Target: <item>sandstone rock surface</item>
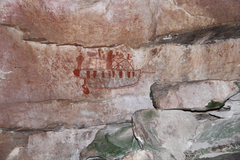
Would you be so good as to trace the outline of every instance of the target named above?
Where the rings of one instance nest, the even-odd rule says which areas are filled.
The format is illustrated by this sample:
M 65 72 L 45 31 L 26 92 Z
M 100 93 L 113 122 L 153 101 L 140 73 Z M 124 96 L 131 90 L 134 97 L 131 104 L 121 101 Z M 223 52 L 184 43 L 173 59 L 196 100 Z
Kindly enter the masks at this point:
M 144 60 L 145 63 L 142 67 L 142 72 L 152 72 L 156 74 L 152 75 L 159 81 L 175 82 L 184 81 L 191 81 L 212 79 L 219 80 L 238 80 L 240 71 L 239 63 L 240 59 L 240 51 L 239 47 L 240 43 L 239 39 L 231 39 L 224 41 L 218 41 L 213 44 L 208 44 L 202 45 L 198 44 L 192 45 L 175 45 L 171 44 L 161 45 L 157 47 L 146 48 L 147 54 Z
M 195 159 L 203 158 L 203 159 L 210 156 L 209 154 L 216 154 L 216 158 L 218 155 L 230 153 L 235 153 L 240 151 L 239 140 L 240 142 L 240 125 L 239 123 L 240 117 L 239 115 L 237 116 L 233 116 L 232 118 L 228 119 L 223 119 L 212 121 L 205 122 L 204 127 L 200 134 L 194 141 L 194 142 L 190 148 L 186 153 L 187 157 L 194 160 Z
M 149 1 L 115 1 L 104 0 L 98 1 L 90 0 L 92 1 L 73 1 L 69 2 L 64 0 L 58 1 L 53 0 L 47 1 L 42 0 L 38 1 L 37 0 L 11 1 L 6 0 L 2 2 L 2 10 L 1 23 L 19 26 L 24 33 L 24 39 L 28 41 L 39 41 L 43 43 L 74 44 L 82 45 L 86 47 L 107 46 L 123 44 L 128 44 L 132 46 L 137 46 L 148 40 L 152 35 L 153 28 L 152 17 L 153 17 L 151 9 L 149 5 Z
M 185 1 L 179 0 L 174 2 L 165 0 L 153 1 L 106 1 L 74 1 L 70 2 L 63 0 L 59 1 L 15 0 L 17 1 L 4 0 L 0 2 L 0 109 L 0 127 L 9 128 L 24 128 L 41 129 L 53 123 L 65 123 L 71 125 L 84 126 L 99 125 L 109 123 L 129 121 L 136 110 L 152 108 L 152 104 L 149 98 L 149 87 L 156 81 L 178 82 L 211 79 L 235 80 L 240 79 L 239 54 L 240 40 L 235 38 L 230 30 L 239 35 L 239 12 L 237 8 L 240 2 L 232 1 L 219 1 L 217 6 L 212 2 Z M 81 51 L 84 58 L 83 64 L 92 67 L 101 62 L 98 53 L 99 48 L 105 53 L 105 59 L 110 50 L 117 54 L 116 52 L 122 53 L 134 62 L 133 69 L 140 72 L 139 80 L 135 77 L 133 86 L 125 74 L 125 82 L 120 81 L 116 84 L 123 87 L 116 88 L 91 88 L 91 83 L 85 85 L 85 81 L 74 74 L 79 65 L 78 60 Z M 163 44 L 158 41 L 159 35 L 164 42 L 169 40 L 169 33 L 173 31 L 183 35 L 198 35 L 196 39 L 189 39 L 191 45 Z M 182 44 L 181 35 L 179 41 L 170 40 L 170 43 Z M 227 40 L 215 40 L 214 36 L 227 38 Z M 219 8 L 223 11 L 224 15 L 218 15 Z M 90 58 L 98 61 L 91 64 Z M 221 23 L 226 23 L 227 28 L 222 27 Z M 211 32 L 216 26 L 218 32 Z M 212 44 L 204 43 L 210 39 Z M 197 27 L 204 27 L 201 31 Z M 86 85 L 90 89 L 86 92 Z M 179 16 L 183 17 L 181 22 Z M 237 25 L 232 26 L 232 22 Z M 94 76 L 93 71 L 90 76 Z M 203 30 L 208 32 L 201 32 Z
M 179 46 L 171 44 L 157 46 L 150 48 L 133 49 L 123 45 L 111 48 L 107 47 L 97 48 L 86 48 L 78 46 L 68 45 L 60 46 L 53 44 L 43 44 L 36 42 L 23 41 L 23 33 L 16 28 L 6 26 L 1 26 L 1 36 L 0 71 L 0 126 L 5 128 L 12 127 L 43 128 L 52 123 L 67 123 L 82 126 L 98 125 L 109 123 L 129 121 L 132 115 L 136 110 L 152 108 L 152 104 L 149 98 L 149 89 L 154 81 L 163 81 L 172 82 L 189 81 L 209 79 L 217 79 L 232 80 L 239 79 L 240 67 L 238 67 L 240 59 L 239 52 L 240 41 L 232 39 L 224 41 L 219 41 L 214 44 L 183 46 Z M 134 62 L 134 70 L 141 70 L 140 77 L 136 84 L 114 89 L 105 88 L 101 89 L 89 87 L 89 94 L 84 94 L 84 80 L 76 76 L 73 71 L 78 67 L 77 59 L 81 52 L 85 57 L 83 64 L 86 65 L 91 56 L 98 55 L 99 48 L 106 54 L 111 50 L 114 52 L 123 52 L 125 57 L 132 56 L 131 60 Z M 127 79 L 123 84 L 129 83 Z M 92 68 L 95 65 L 89 64 Z
M 106 126 L 98 126 L 96 127 L 91 127 L 83 129 L 69 129 L 63 128 L 58 131 L 50 131 L 37 133 L 24 131 L 21 132 L 17 131 L 13 131 L 11 132 L 3 130 L 0 134 L 0 159 L 13 160 L 17 159 L 22 160 L 38 160 L 42 159 L 46 160 L 59 159 L 68 159 L 77 160 L 79 159 L 79 155 L 82 149 L 91 143 L 95 136 L 98 130 Z
M 25 42 L 21 40 L 21 33 L 12 28 L 5 27 L 1 27 L 1 45 L 0 61 L 1 65 L 0 74 L 0 105 L 1 111 L 0 122 L 0 126 L 7 128 L 12 127 L 43 128 L 52 123 L 64 123 L 89 126 L 117 122 L 122 122 L 130 120 L 132 115 L 136 110 L 150 108 L 151 104 L 147 90 L 153 81 L 148 77 L 149 81 L 144 82 L 139 80 L 136 85 L 113 89 L 104 88 L 102 89 L 90 88 L 90 94 L 84 94 L 83 86 L 85 81 L 79 77 L 75 76 L 73 72 L 78 66 L 77 58 L 81 49 L 85 54 L 97 53 L 98 48 L 85 48 L 77 46 L 61 46 L 41 44 L 33 42 Z M 133 55 L 133 59 L 139 59 L 130 51 L 126 49 L 125 57 L 128 53 Z M 134 63 L 137 70 L 140 67 L 138 63 Z M 113 51 L 123 50 L 119 46 Z M 102 48 L 102 50 L 109 50 L 109 48 Z
M 239 143 L 240 139 L 240 125 L 239 121 L 240 119 L 239 110 L 240 104 L 239 93 L 232 97 L 227 101 L 222 109 L 217 111 L 209 112 L 210 115 L 214 115 L 220 119 L 199 121 L 199 126 L 196 133 L 197 133 L 194 138 L 193 143 L 188 151 L 186 151 L 186 156 L 190 159 L 218 159 L 235 159 L 239 155 L 240 149 Z
M 132 128 L 132 124 L 130 123 L 124 123 L 120 124 L 114 124 L 108 125 L 104 128 L 98 131 L 95 138 L 90 145 L 89 145 L 83 150 L 82 151 L 80 155 L 80 160 L 86 160 L 90 158 L 101 159 L 119 159 L 123 157 L 126 153 L 134 150 L 139 149 L 139 147 L 136 139 L 134 138 Z
M 172 83 L 174 84 L 166 83 L 156 83 L 151 86 L 151 90 L 153 98 L 153 100 L 158 108 L 163 109 L 189 109 L 193 111 L 196 110 L 204 110 L 211 109 L 215 107 L 222 107 L 225 101 L 239 91 L 238 86 L 234 82 L 228 81 L 206 80 L 208 81 L 196 81 L 190 82 Z
M 160 35 L 165 34 L 179 30 L 190 30 L 194 28 L 204 27 L 223 23 L 235 21 L 239 21 L 239 9 L 238 9 L 240 5 L 238 1 L 231 0 L 229 1 L 225 0 L 221 1 L 215 0 L 211 1 L 203 0 L 204 1 L 194 0 L 190 1 L 184 0 L 177 0 L 173 1 L 169 0 L 160 0 L 159 3 L 157 22 L 157 31 L 156 35 Z M 164 25 L 167 23 L 168 25 Z
M 23 134 L 5 133 L 1 130 L 0 131 L 0 158 L 1 160 L 10 159 L 18 159 L 15 157 L 19 156 L 17 155 L 22 148 L 27 147 L 28 141 L 28 136 Z M 15 153 L 17 154 L 14 154 Z
M 191 141 L 195 134 L 196 129 L 198 125 L 198 121 L 197 120 L 192 113 L 188 113 L 183 111 L 163 111 L 150 109 L 148 110 L 143 110 L 135 112 L 132 118 L 134 126 L 133 128 L 134 134 L 138 141 L 142 149 L 147 150 L 161 150 L 161 148 L 165 148 L 175 159 L 183 160 L 185 157 L 183 152 L 189 148 L 192 142 Z
M 231 118 L 234 116 L 239 115 L 240 115 L 240 93 L 237 94 L 229 99 L 225 104 L 222 109 L 223 110 L 214 111 L 210 112 L 211 115 L 226 119 Z
M 240 152 L 236 152 L 238 153 L 226 153 L 214 154 L 210 154 L 205 156 L 199 159 L 202 160 L 222 160 L 226 159 L 231 160 L 235 160 L 239 159 L 240 155 Z
M 1 12 L 0 20 L 1 24 L 19 27 L 24 33 L 24 39 L 28 41 L 38 41 L 42 43 L 75 44 L 91 47 L 102 46 L 107 46 L 123 44 L 128 44 L 134 48 L 138 47 L 147 42 L 153 40 L 159 35 L 166 35 L 175 31 L 190 30 L 202 27 L 206 27 L 224 23 L 232 22 L 240 20 L 239 1 L 232 0 L 212 1 L 204 1 L 192 0 L 194 1 L 178 0 L 174 1 L 168 0 L 161 0 L 135 1 L 131 0 L 117 1 L 102 0 L 94 1 L 95 0 L 87 1 L 73 1 L 69 2 L 65 0 L 58 1 L 52 0 L 48 1 L 40 0 L 18 0 L 12 1 L 8 0 L 0 1 Z
M 130 152 L 124 156 L 122 160 L 157 160 L 155 159 L 160 160 L 176 160 L 169 152 L 164 149 L 160 149 L 162 150 L 155 151 L 151 150 L 153 151 L 145 150 L 138 150 Z
M 191 0 L 148 0 L 144 1 L 124 0 L 76 0 L 72 1 L 64 0 L 0 0 L 0 129 L 0 159 L 37 159 L 79 159 L 79 154 L 94 138 L 98 130 L 103 128 L 102 124 L 130 121 L 133 113 L 138 110 L 153 108 L 149 95 L 149 88 L 155 82 L 167 82 L 171 85 L 175 83 L 212 79 L 219 80 L 240 80 L 240 22 L 240 2 L 236 0 Z M 143 146 L 149 150 L 131 152 L 124 158 L 130 158 L 171 159 L 184 157 L 182 153 L 190 144 L 192 135 L 197 123 L 191 114 L 178 111 L 166 112 L 155 111 L 157 116 L 150 114 L 155 119 L 135 123 L 144 125 L 135 127 L 140 128 L 138 140 L 140 141 L 145 137 Z M 108 139 L 111 145 L 124 151 L 116 155 L 122 157 L 128 150 L 130 152 L 133 138 L 130 127 L 116 132 L 101 130 L 101 137 L 107 136 L 97 146 L 105 146 Z M 230 105 L 232 109 L 228 112 L 211 112 L 212 115 L 230 120 L 238 111 L 238 105 L 233 98 L 232 101 L 228 101 L 223 109 Z M 94 154 L 84 150 L 84 159 L 90 155 L 99 156 L 104 153 L 106 158 L 114 155 L 108 151 L 94 150 Z M 176 107 L 186 107 L 181 98 L 182 92 L 176 92 L 175 97 L 179 98 Z M 176 143 L 177 148 L 173 148 L 177 135 L 183 135 L 183 139 Z M 163 120 L 155 122 L 156 116 L 160 119 L 165 116 L 170 119 L 168 123 Z M 142 132 L 143 127 L 150 129 L 155 133 Z M 185 121 L 179 115 L 187 116 L 192 122 Z M 227 97 L 228 93 L 224 91 L 221 100 Z M 182 124 L 172 122 L 177 117 Z M 183 131 L 178 131 L 185 126 L 187 126 Z M 179 149 L 180 142 L 184 147 Z M 216 89 L 211 92 L 220 93 Z M 126 142 L 127 146 L 119 141 Z M 157 130 L 159 134 L 154 135 Z M 97 142 L 96 138 L 93 142 Z

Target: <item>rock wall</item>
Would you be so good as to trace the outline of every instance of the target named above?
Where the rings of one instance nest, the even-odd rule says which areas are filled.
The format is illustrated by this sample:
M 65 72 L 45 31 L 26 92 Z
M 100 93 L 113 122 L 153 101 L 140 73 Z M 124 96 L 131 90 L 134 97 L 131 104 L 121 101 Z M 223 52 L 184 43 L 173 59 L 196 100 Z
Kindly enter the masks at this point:
M 210 1 L 160 0 L 137 1 L 127 0 L 121 1 L 101 0 L 81 1 L 52 0 L 48 1 L 42 0 L 0 0 L 0 7 L 0 122 L 0 126 L 4 131 L 3 137 L 10 132 L 31 130 L 42 130 L 51 124 L 62 125 L 69 125 L 71 129 L 75 127 L 80 132 L 80 128 L 94 126 L 99 126 L 111 123 L 130 122 L 132 114 L 138 110 L 153 108 L 152 102 L 149 96 L 151 85 L 155 82 L 184 82 L 210 79 L 232 81 L 240 80 L 240 20 L 239 1 L 233 0 Z M 9 155 L 4 153 L 4 160 Z

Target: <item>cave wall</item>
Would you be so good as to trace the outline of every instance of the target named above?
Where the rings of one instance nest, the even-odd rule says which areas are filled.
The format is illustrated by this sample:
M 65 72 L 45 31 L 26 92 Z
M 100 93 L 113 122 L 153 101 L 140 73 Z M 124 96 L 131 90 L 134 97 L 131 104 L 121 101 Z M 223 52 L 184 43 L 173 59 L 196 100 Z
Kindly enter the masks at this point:
M 43 129 L 52 124 L 58 126 L 63 124 L 69 128 L 80 128 L 92 126 L 98 126 L 110 123 L 131 121 L 131 115 L 137 110 L 153 108 L 149 94 L 151 85 L 155 82 L 177 82 L 213 79 L 226 80 L 240 80 L 240 2 L 236 0 L 209 1 L 205 0 L 159 0 L 137 1 L 127 0 L 121 1 L 101 0 L 81 1 L 53 0 L 48 1 L 42 0 L 0 0 L 0 111 L 0 127 L 6 132 L 10 131 L 23 130 L 34 132 Z

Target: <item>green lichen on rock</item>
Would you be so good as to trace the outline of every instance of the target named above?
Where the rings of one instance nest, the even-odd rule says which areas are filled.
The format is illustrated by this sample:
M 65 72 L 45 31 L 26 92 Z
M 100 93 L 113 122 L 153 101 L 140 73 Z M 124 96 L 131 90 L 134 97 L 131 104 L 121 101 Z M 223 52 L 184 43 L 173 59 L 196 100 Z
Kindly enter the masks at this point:
M 211 121 L 207 122 L 201 134 L 191 147 L 194 149 L 185 152 L 187 159 L 195 160 L 199 159 L 200 156 L 205 155 L 211 153 L 223 153 L 228 152 L 232 153 L 239 152 L 240 150 L 240 116 L 235 116 L 230 119 L 224 120 L 222 119 L 211 122 Z M 201 146 L 201 148 L 198 147 Z
M 234 82 L 238 87 L 240 91 L 240 81 L 238 82 Z
M 215 123 L 206 125 L 206 126 L 203 132 L 199 138 L 198 141 L 202 142 L 206 142 L 206 140 L 209 144 L 213 144 L 216 142 L 221 141 L 219 140 L 229 139 L 233 137 L 239 136 L 240 138 L 240 117 L 237 116 L 237 117 L 232 118 L 228 120 L 222 121 L 224 120 L 215 121 Z
M 218 146 L 206 148 L 194 151 L 195 152 L 187 151 L 185 153 L 186 159 L 197 160 L 199 160 L 201 156 L 211 153 L 235 153 L 240 152 L 240 146 L 238 145 L 221 145 L 223 146 Z
M 159 107 L 158 107 L 156 102 L 153 96 L 153 94 L 151 90 L 149 97 L 150 96 L 151 101 L 152 99 L 152 103 L 154 107 L 154 108 L 159 109 Z
M 90 157 L 96 157 L 96 159 L 98 159 L 97 157 L 99 157 L 103 159 L 107 159 L 110 157 L 115 160 L 121 159 L 122 155 L 123 156 L 129 151 L 140 149 L 140 148 L 137 141 L 133 135 L 132 130 L 132 125 L 126 125 L 128 126 L 124 126 L 119 129 L 120 128 L 115 129 L 117 130 L 116 132 L 112 132 L 113 129 L 114 131 L 114 128 L 109 130 L 101 130 L 97 133 L 95 138 L 91 144 L 84 151 L 86 155 L 90 155 Z M 94 153 L 94 155 L 91 154 Z
M 212 100 L 204 107 L 211 109 L 216 108 L 220 108 L 224 106 L 225 105 L 225 101 L 223 102 L 216 102 Z
M 157 113 L 153 110 L 149 110 L 147 111 L 146 111 L 142 113 L 142 117 L 147 120 L 151 119 L 157 116 Z

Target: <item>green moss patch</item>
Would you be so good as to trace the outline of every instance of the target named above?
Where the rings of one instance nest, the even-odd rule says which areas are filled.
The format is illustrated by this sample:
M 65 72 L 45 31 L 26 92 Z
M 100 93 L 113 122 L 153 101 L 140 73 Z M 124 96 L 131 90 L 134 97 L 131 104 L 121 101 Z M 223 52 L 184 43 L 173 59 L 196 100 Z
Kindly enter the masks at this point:
M 153 96 L 153 94 L 151 90 L 149 97 L 150 96 L 151 101 L 152 99 L 152 103 L 154 107 L 154 108 L 159 109 L 159 107 L 158 107 L 156 102 Z
M 240 82 L 234 82 L 238 87 L 240 91 Z
M 212 100 L 204 107 L 211 109 L 216 108 L 220 108 L 224 106 L 225 104 L 225 102 L 216 102 Z
M 115 159 L 114 160 L 122 159 L 120 157 L 124 156 L 127 152 L 134 150 L 140 149 L 140 148 L 137 141 L 133 135 L 134 134 L 129 134 L 129 130 L 132 130 L 132 126 L 126 126 L 111 134 L 107 133 L 105 134 L 103 130 L 100 130 L 97 134 L 93 142 L 87 147 L 87 151 L 90 153 L 93 152 L 97 153 L 96 157 L 101 157 L 102 159 L 106 159 L 110 157 Z

